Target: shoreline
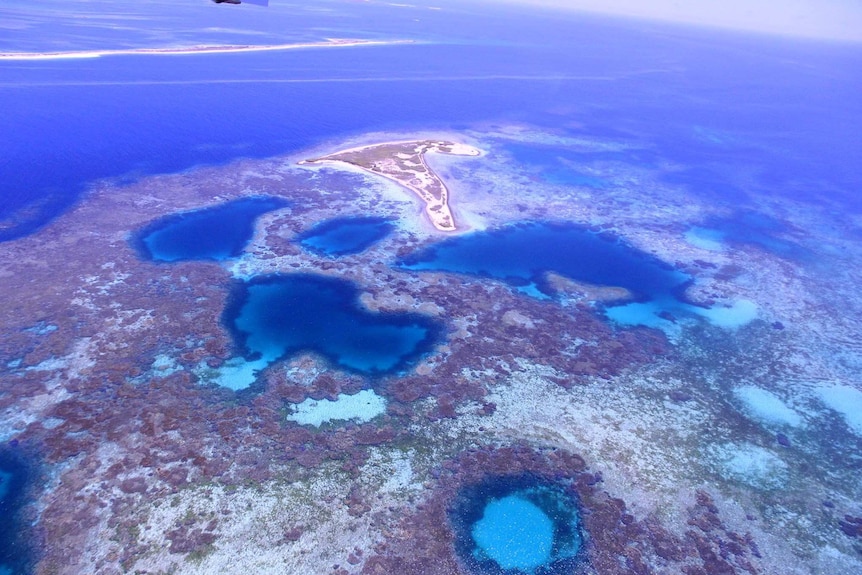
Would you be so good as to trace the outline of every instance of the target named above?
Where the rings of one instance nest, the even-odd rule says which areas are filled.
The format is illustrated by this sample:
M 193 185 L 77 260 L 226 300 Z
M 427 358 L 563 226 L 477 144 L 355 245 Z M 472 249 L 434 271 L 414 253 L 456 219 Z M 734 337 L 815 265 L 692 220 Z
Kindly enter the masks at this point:
M 314 163 L 322 159 L 332 156 L 365 151 L 365 150 L 378 147 L 417 144 L 425 142 L 435 141 L 429 138 L 412 138 L 414 139 L 390 140 L 368 144 L 364 144 L 344 149 L 334 153 L 307 160 L 302 160 L 296 163 L 301 165 Z M 462 144 L 456 144 L 449 142 L 450 144 L 472 148 L 477 153 L 473 154 L 461 154 L 468 155 L 480 156 L 483 152 L 476 148 Z
M 426 162 L 425 154 L 429 152 L 459 156 L 478 157 L 483 154 L 482 150 L 465 144 L 440 140 L 405 140 L 403 141 L 390 141 L 353 147 L 320 157 L 299 161 L 297 165 L 330 164 L 351 166 L 370 174 L 380 176 L 407 189 L 424 202 L 426 215 L 435 229 L 444 232 L 452 232 L 457 230 L 449 203 L 449 190 L 439 176 Z M 362 158 L 362 154 L 381 149 L 388 151 L 382 158 Z M 353 159 L 349 156 L 360 156 Z
M 339 39 L 335 38 L 319 42 L 259 45 L 203 45 L 187 47 L 163 48 L 139 48 L 47 52 L 14 52 L 0 53 L 0 60 L 51 60 L 96 58 L 104 56 L 127 55 L 179 55 L 212 54 L 290 50 L 291 49 L 368 46 L 411 44 L 416 41 L 406 39 L 384 40 Z

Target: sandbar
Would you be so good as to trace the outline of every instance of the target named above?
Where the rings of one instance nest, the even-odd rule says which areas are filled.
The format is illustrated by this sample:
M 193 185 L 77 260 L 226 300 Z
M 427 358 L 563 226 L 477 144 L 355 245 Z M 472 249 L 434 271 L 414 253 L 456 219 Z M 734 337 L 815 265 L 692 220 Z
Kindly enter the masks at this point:
M 48 52 L 14 52 L 0 53 L 0 60 L 41 60 L 95 58 L 103 56 L 126 55 L 182 55 L 245 52 L 272 51 L 308 48 L 341 47 L 402 44 L 414 42 L 402 39 L 388 40 L 370 40 L 334 38 L 319 42 L 312 42 L 262 45 L 200 45 L 185 47 L 114 49 Z
M 468 145 L 442 140 L 411 140 L 413 141 L 386 142 L 351 148 L 317 158 L 300 161 L 300 165 L 326 163 L 347 164 L 398 183 L 422 199 L 425 204 L 425 212 L 434 228 L 440 231 L 450 232 L 456 230 L 455 221 L 449 205 L 449 191 L 441 179 L 426 163 L 425 155 L 428 151 L 451 155 L 478 156 L 482 154 L 481 150 Z

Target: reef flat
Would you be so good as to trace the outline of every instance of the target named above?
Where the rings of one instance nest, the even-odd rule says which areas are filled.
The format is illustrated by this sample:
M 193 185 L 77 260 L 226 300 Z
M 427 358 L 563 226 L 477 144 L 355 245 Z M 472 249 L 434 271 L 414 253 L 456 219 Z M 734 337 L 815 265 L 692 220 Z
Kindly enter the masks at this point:
M 426 163 L 425 154 L 429 152 L 468 156 L 479 156 L 481 151 L 469 145 L 446 141 L 422 140 L 423 141 L 387 142 L 352 148 L 316 158 L 300 161 L 300 165 L 327 163 L 342 163 L 356 166 L 368 172 L 391 180 L 403 186 L 420 198 L 425 203 L 425 213 L 436 230 L 450 232 L 456 230 L 456 224 L 449 205 L 449 191 L 441 179 Z
M 440 178 L 459 191 L 456 211 L 472 230 L 444 239 L 436 228 L 416 225 L 416 202 L 389 183 L 351 171 L 297 168 L 295 156 L 248 160 L 123 183 L 102 181 L 77 206 L 35 234 L 0 244 L 0 326 L 0 439 L 37 454 L 46 480 L 32 486 L 21 509 L 42 552 L 33 571 L 58 574 L 143 572 L 187 574 L 269 572 L 356 574 L 479 575 L 513 566 L 522 572 L 618 575 L 633 573 L 854 574 L 862 569 L 858 469 L 862 443 L 857 414 L 861 319 L 859 241 L 834 231 L 855 225 L 841 210 L 770 198 L 747 205 L 762 218 L 734 218 L 739 207 L 719 204 L 667 179 L 667 173 L 633 159 L 636 139 L 563 136 L 533 127 L 509 125 L 468 130 L 461 136 L 490 152 L 469 162 L 453 159 L 433 165 Z M 206 214 L 249 198 L 277 198 L 272 210 L 257 212 L 230 257 L 153 261 L 136 250 L 135 235 L 181 214 Z M 590 241 L 524 243 L 542 248 L 530 267 L 459 270 L 399 265 L 446 253 L 448 241 L 499 239 L 515 227 L 577 231 Z M 282 338 L 280 326 L 296 316 L 319 332 L 299 330 L 308 339 L 249 342 L 233 332 L 246 299 L 230 300 L 236 290 L 270 285 L 271 277 L 322 299 L 320 286 L 341 286 L 344 306 L 338 336 L 324 342 L 323 314 L 281 295 L 259 305 L 240 327 L 275 318 L 266 328 Z M 440 328 L 422 349 L 407 346 L 396 369 L 354 369 L 328 348 L 333 342 L 353 350 L 351 314 L 404 327 L 419 319 Z M 336 255 L 305 248 L 302 239 L 327 231 L 317 226 L 348 217 L 392 224 L 371 242 Z M 527 505 L 546 553 L 510 556 L 498 553 L 494 530 L 506 535 L 506 504 Z M 642 308 L 642 321 L 618 322 L 609 312 L 632 299 L 659 300 L 671 289 L 690 307 Z M 248 386 L 225 386 L 225 373 L 257 355 L 267 361 L 247 369 Z M 645 264 L 644 282 L 627 284 L 609 263 Z M 727 217 L 738 227 L 705 243 L 689 234 L 693 227 L 728 230 Z M 440 142 L 448 140 L 389 133 L 374 141 Z M 524 148 L 552 150 L 541 158 L 523 155 Z M 554 259 L 553 244 L 567 251 Z

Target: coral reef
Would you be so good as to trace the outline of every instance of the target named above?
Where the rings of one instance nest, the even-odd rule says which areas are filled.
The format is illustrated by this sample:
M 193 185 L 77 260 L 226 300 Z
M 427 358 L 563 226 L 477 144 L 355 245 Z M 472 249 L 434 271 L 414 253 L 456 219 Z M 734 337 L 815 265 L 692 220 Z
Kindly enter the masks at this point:
M 435 165 L 437 176 L 474 193 L 456 196 L 458 220 L 477 230 L 525 220 L 573 221 L 617 239 L 693 278 L 684 296 L 687 305 L 727 307 L 734 301 L 757 302 L 756 319 L 732 325 L 713 325 L 696 314 L 665 313 L 665 330 L 615 324 L 601 310 L 632 296 L 631 290 L 589 285 L 539 270 L 538 282 L 549 288 L 544 299 L 523 294 L 524 285 L 498 278 L 398 269 L 396 260 L 431 247 L 440 235 L 415 223 L 415 206 L 389 185 L 353 173 L 295 168 L 290 157 L 242 162 L 124 184 L 100 182 L 79 205 L 36 234 L 3 244 L 0 254 L 0 326 L 0 440 L 24 446 L 46 470 L 22 510 L 42 553 L 33 569 L 38 575 L 127 572 L 242 573 L 259 557 L 267 569 L 322 573 L 461 573 L 467 568 L 457 554 L 450 512 L 463 489 L 494 477 L 527 476 L 565 490 L 581 508 L 585 543 L 574 573 L 771 573 L 776 565 L 789 565 L 788 575 L 859 572 L 859 524 L 858 453 L 862 446 L 856 420 L 841 398 L 857 398 L 859 311 L 857 247 L 824 235 L 822 257 L 835 264 L 826 276 L 793 260 L 783 247 L 804 241 L 794 229 L 827 230 L 831 215 L 785 208 L 783 217 L 795 220 L 768 232 L 781 240 L 777 254 L 756 242 L 738 242 L 713 251 L 687 242 L 685 222 L 708 221 L 711 209 L 643 169 L 604 160 L 593 163 L 589 185 L 551 183 L 541 168 L 512 165 L 506 142 L 550 137 L 524 128 L 493 132 L 482 135 L 495 153 L 476 161 Z M 353 309 L 381 318 L 420 317 L 443 328 L 426 349 L 393 372 L 350 370 L 321 354 L 295 349 L 261 368 L 250 387 L 235 392 L 220 385 L 217 373 L 243 355 L 223 318 L 233 287 L 263 276 L 311 276 L 350 287 Z M 260 215 L 243 252 L 228 260 L 158 263 L 140 258 L 130 241 L 132 234 L 161 218 L 258 197 L 284 198 L 283 207 Z M 362 251 L 334 257 L 307 251 L 296 240 L 322 220 L 370 215 L 394 222 L 394 230 Z M 301 422 L 289 418 L 306 402 L 334 401 L 363 392 L 380 399 L 373 416 Z M 773 463 L 779 483 L 764 481 L 739 455 Z
M 563 485 L 579 502 L 586 538 L 583 559 L 568 565 L 564 571 L 570 573 L 611 574 L 684 573 L 688 575 L 750 573 L 760 573 L 760 553 L 750 534 L 733 532 L 724 526 L 709 494 L 700 490 L 689 508 L 689 528 L 681 538 L 663 527 L 657 517 L 638 519 L 628 511 L 626 503 L 602 490 L 602 475 L 590 471 L 582 457 L 560 450 L 539 450 L 522 445 L 472 449 L 441 465 L 433 490 L 412 515 L 404 518 L 396 536 L 377 546 L 376 554 L 367 559 L 362 574 L 405 573 L 445 574 L 462 572 L 462 561 L 456 553 L 455 533 L 450 518 L 450 511 L 464 487 L 477 484 L 491 477 L 528 475 L 540 481 Z

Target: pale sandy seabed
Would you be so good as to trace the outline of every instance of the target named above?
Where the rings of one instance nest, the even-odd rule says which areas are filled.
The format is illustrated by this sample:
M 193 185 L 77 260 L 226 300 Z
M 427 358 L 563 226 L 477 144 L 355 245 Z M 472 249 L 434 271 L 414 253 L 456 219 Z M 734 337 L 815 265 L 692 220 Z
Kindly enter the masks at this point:
M 438 273 L 412 274 L 390 268 L 394 253 L 451 236 L 434 229 L 423 215 L 423 203 L 395 183 L 361 172 L 295 166 L 298 160 L 352 146 L 416 138 L 414 134 L 380 134 L 291 157 L 237 161 L 231 165 L 153 177 L 125 187 L 99 183 L 81 205 L 37 234 L 0 246 L 0 277 L 12 285 L 0 297 L 3 324 L 21 330 L 43 321 L 60 325 L 43 344 L 36 344 L 7 375 L 21 379 L 18 396 L 0 406 L 1 436 L 50 441 L 49 486 L 37 503 L 47 551 L 39 573 L 358 573 L 411 536 L 404 520 L 434 498 L 441 466 L 471 449 L 517 444 L 578 454 L 602 479 L 597 488 L 622 501 L 636 522 L 656 521 L 672 535 L 685 539 L 698 489 L 710 494 L 724 531 L 750 535 L 759 551 L 744 558 L 759 573 L 851 575 L 862 572 L 862 544 L 839 531 L 842 514 L 862 514 L 858 467 L 862 433 L 853 413 L 841 414 L 836 397 L 856 397 L 861 356 L 859 243 L 844 235 L 836 212 L 777 198 L 763 199 L 758 209 L 800 230 L 785 238 L 816 251 L 810 263 L 794 263 L 747 244 L 708 250 L 686 240 L 689 223 L 724 214 L 680 188 L 658 181 L 650 169 L 609 161 L 588 168 L 611 185 L 606 189 L 551 185 L 507 156 L 501 144 L 507 141 L 551 143 L 585 151 L 623 148 L 634 143 L 558 137 L 527 126 L 486 126 L 470 133 L 417 135 L 457 141 L 488 152 L 479 158 L 433 155 L 426 159 L 448 188 L 459 234 L 521 220 L 565 220 L 610 230 L 635 246 L 696 275 L 689 298 L 718 307 L 745 300 L 756 305 L 756 317 L 735 327 L 720 327 L 693 316 L 665 326 L 666 353 L 648 361 L 634 349 L 619 369 L 602 367 L 600 358 L 577 374 L 566 373 L 540 350 L 528 353 L 510 342 L 498 356 L 472 358 L 463 351 L 495 329 L 512 330 L 525 348 L 561 315 L 592 326 L 565 349 L 576 354 L 596 345 L 629 345 L 590 310 L 591 302 L 577 292 L 563 293 L 557 302 L 536 302 L 496 282 Z M 231 278 L 299 270 L 353 280 L 369 309 L 426 313 L 449 323 L 446 339 L 408 375 L 412 383 L 435 378 L 484 391 L 458 397 L 455 389 L 404 399 L 388 385 L 376 390 L 390 408 L 359 428 L 392 430 L 396 437 L 361 443 L 346 421 L 303 427 L 278 410 L 286 403 L 300 404 L 297 387 L 317 385 L 326 367 L 312 356 L 293 358 L 268 368 L 258 395 L 227 409 L 231 395 L 182 376 L 194 366 L 230 358 L 230 340 L 217 323 Z M 242 258 L 223 266 L 211 263 L 151 264 L 139 261 L 127 242 L 128 232 L 162 215 L 251 195 L 280 195 L 295 204 L 259 218 L 256 236 Z M 318 258 L 290 241 L 315 222 L 346 214 L 396 217 L 399 230 L 362 254 L 336 259 Z M 307 453 L 265 465 L 246 460 L 248 455 L 277 453 L 270 444 L 299 438 L 297 429 L 311 429 L 331 453 L 341 449 L 357 462 L 352 469 L 340 460 L 307 461 Z M 94 377 L 122 387 L 109 397 L 121 423 L 93 423 L 63 402 L 97 400 Z M 318 393 L 316 399 L 356 394 L 366 384 L 346 375 L 334 391 Z M 678 573 L 697 558 L 678 563 L 646 555 L 654 573 Z M 586 564 L 584 573 L 609 573 L 607 568 Z M 789 440 L 789 448 L 774 441 L 779 432 Z M 441 408 L 455 394 L 452 414 Z M 473 302 L 486 293 L 487 305 Z

